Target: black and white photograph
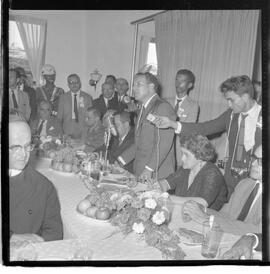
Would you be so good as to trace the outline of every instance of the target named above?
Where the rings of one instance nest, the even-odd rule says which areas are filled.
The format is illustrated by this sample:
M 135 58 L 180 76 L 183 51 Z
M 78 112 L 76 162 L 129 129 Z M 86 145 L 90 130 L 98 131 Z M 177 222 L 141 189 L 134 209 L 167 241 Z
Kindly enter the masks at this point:
M 269 261 L 269 220 L 267 111 L 269 67 L 267 63 L 268 44 L 267 9 L 262 5 L 244 5 L 240 8 L 187 8 L 146 9 L 53 9 L 12 8 L 12 0 L 9 8 L 2 13 L 1 91 L 1 206 L 1 259 L 4 266 L 133 266 L 168 266 L 226 264 L 259 265 Z

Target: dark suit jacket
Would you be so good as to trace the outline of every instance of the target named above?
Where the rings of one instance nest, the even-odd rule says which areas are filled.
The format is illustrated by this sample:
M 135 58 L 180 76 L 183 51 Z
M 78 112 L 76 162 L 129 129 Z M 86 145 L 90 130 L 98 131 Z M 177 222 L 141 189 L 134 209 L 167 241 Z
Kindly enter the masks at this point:
M 69 91 L 64 94 L 60 96 L 58 110 L 57 118 L 59 119 L 63 129 L 63 133 L 70 136 L 75 139 L 79 139 L 82 138 L 83 129 L 85 125 L 85 114 L 88 107 L 92 106 L 92 96 L 82 91 L 80 91 L 80 95 L 83 99 L 83 105 L 79 106 L 78 109 L 78 116 L 79 120 L 78 124 L 73 118 L 72 120 L 72 98 L 71 91 Z
M 114 163 L 117 159 L 119 155 L 121 155 L 123 151 L 124 151 L 132 145 L 134 144 L 134 128 L 132 127 L 128 133 L 125 138 L 119 146 L 119 140 L 118 136 L 113 136 L 111 140 L 108 152 L 108 159 L 110 163 Z M 132 173 L 133 173 L 133 162 L 135 161 L 132 161 L 130 162 L 124 166 L 125 169 Z M 105 145 L 103 145 L 96 150 L 97 152 L 101 151 L 105 152 L 106 148 Z
M 174 110 L 168 102 L 162 99 L 156 94 L 151 100 L 147 107 L 144 111 L 141 119 L 137 120 L 135 128 L 135 143 L 120 155 L 127 164 L 134 159 L 134 173 L 136 176 L 140 176 L 146 166 L 147 166 L 159 174 L 157 174 L 158 179 L 165 178 L 175 170 L 175 164 L 174 145 L 173 141 L 174 137 L 174 131 L 171 129 L 159 129 L 146 119 L 147 115 L 151 113 L 162 116 L 166 116 L 173 120 L 177 119 L 176 118 Z
M 46 134 L 50 136 L 57 137 L 60 135 L 60 137 L 63 133 L 61 125 L 58 119 L 52 116 L 51 116 L 47 122 L 46 127 Z M 37 120 L 30 121 L 30 126 L 32 135 L 35 135 L 38 129 L 38 127 L 40 119 L 35 119 Z
M 208 136 L 214 134 L 225 132 L 228 132 L 232 113 L 231 109 L 225 110 L 225 112 L 215 119 L 206 122 L 200 123 L 194 124 L 196 123 L 182 123 L 181 135 L 188 135 L 197 132 L 203 135 Z M 228 138 L 229 146 L 229 158 L 225 168 L 225 173 L 224 175 L 228 189 L 228 200 L 236 185 L 243 177 L 239 178 L 233 177 L 231 171 L 231 165 L 232 157 L 236 140 L 238 128 L 238 120 L 239 114 L 233 114 L 232 119 L 231 126 Z M 255 145 L 253 151 L 260 145 L 262 144 L 262 132 L 260 127 L 256 127 L 255 140 Z M 251 150 L 245 153 L 245 160 L 247 161 L 241 163 L 241 167 L 247 167 L 250 161 Z M 233 166 L 236 166 L 235 162 Z
M 110 109 L 115 109 L 113 110 L 119 111 L 121 106 L 122 109 L 121 103 L 120 105 L 118 101 L 118 96 L 116 92 L 115 91 L 114 97 L 110 100 L 108 102 L 108 107 L 106 106 L 103 95 L 101 94 L 98 98 L 93 101 L 93 106 L 97 108 L 101 112 L 102 116 Z
M 27 93 L 29 98 L 29 102 L 31 110 L 30 120 L 34 120 L 37 119 L 37 106 L 36 93 L 35 89 L 26 85 L 24 85 L 24 87 L 23 91 Z

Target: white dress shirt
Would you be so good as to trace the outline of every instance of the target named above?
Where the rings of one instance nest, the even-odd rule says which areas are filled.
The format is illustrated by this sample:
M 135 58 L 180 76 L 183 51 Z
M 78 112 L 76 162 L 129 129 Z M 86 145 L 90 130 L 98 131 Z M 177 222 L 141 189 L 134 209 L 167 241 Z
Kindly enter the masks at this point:
M 178 106 L 180 107 L 184 100 L 186 99 L 187 95 L 183 96 L 185 97 L 180 98 L 177 96 L 175 97 L 175 101 L 174 106 L 176 106 L 178 100 L 182 100 L 181 101 Z
M 46 130 L 47 124 L 47 120 L 44 120 L 44 121 L 40 135 L 41 136 L 46 136 L 47 135 Z M 38 128 L 37 126 L 38 129 L 41 124 L 42 122 L 41 118 L 38 124 Z
M 21 170 L 13 169 L 9 169 L 9 176 L 12 177 L 13 177 L 21 173 L 23 171 Z
M 255 102 L 253 107 L 247 112 L 243 113 L 244 115 L 247 114 L 247 116 L 245 119 L 245 123 L 244 142 L 244 146 L 246 151 L 249 151 L 255 144 L 255 138 L 256 126 L 261 109 L 261 105 L 257 104 L 257 102 Z M 238 122 L 238 126 L 240 129 L 241 117 L 243 116 L 239 115 Z

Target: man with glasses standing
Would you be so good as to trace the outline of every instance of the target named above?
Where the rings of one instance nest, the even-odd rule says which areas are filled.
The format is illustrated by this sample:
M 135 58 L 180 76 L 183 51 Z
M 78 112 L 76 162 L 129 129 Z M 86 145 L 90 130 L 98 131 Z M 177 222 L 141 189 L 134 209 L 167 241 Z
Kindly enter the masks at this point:
M 85 124 L 85 116 L 87 108 L 91 106 L 93 101 L 92 96 L 81 90 L 81 82 L 80 77 L 76 74 L 70 74 L 67 79 L 68 85 L 70 90 L 64 94 L 60 96 L 59 102 L 57 118 L 59 119 L 63 129 L 63 133 L 69 136 L 74 139 L 81 139 L 83 131 Z
M 33 148 L 31 141 L 31 132 L 27 123 L 19 118 L 10 120 L 9 125 L 9 166 L 10 220 L 10 237 L 11 245 L 19 246 L 24 244 L 25 242 L 30 243 L 34 242 L 60 240 L 63 239 L 63 227 L 60 212 L 60 205 L 56 190 L 52 183 L 45 177 L 28 165 L 30 152 Z

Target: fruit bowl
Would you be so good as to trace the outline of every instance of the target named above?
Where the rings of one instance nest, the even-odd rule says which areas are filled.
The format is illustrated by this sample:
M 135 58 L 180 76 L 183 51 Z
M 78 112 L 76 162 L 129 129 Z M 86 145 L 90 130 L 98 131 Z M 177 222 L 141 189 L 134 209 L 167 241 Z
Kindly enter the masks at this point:
M 59 162 L 55 160 L 52 160 L 51 163 L 51 168 L 56 171 L 64 172 L 65 173 L 76 173 L 80 170 L 79 169 L 77 165 L 78 164 L 63 162 Z

